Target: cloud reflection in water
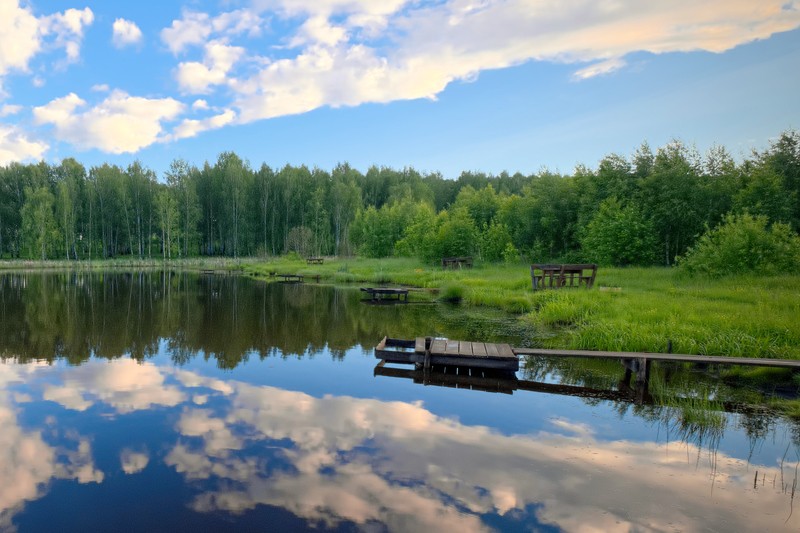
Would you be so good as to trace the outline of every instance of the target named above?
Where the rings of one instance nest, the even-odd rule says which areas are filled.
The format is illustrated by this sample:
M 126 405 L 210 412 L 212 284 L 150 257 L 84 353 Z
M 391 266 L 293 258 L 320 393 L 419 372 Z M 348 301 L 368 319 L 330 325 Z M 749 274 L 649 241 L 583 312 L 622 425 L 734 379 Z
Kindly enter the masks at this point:
M 162 409 L 176 420 L 160 451 L 149 452 L 136 447 L 117 450 L 122 470 L 131 476 L 143 472 L 152 462 L 163 462 L 196 490 L 190 502 L 176 502 L 198 512 L 243 513 L 263 505 L 282 508 L 314 524 L 333 527 L 347 521 L 365 527 L 379 523 L 396 532 L 447 528 L 466 531 L 490 530 L 489 523 L 548 524 L 570 531 L 701 530 L 735 526 L 737 530 L 797 528 L 799 513 L 784 525 L 790 511 L 790 495 L 767 483 L 753 488 L 754 471 L 767 480 L 782 479 L 779 456 L 772 465 L 748 465 L 746 461 L 719 452 L 713 459 L 691 444 L 670 445 L 651 441 L 605 440 L 591 427 L 565 419 L 552 420 L 547 431 L 511 436 L 489 427 L 470 425 L 432 413 L 424 404 L 338 396 L 315 397 L 305 393 L 206 377 L 197 372 L 123 360 L 93 361 L 79 367 L 0 364 L 0 384 L 27 383 L 28 390 L 0 394 L 0 478 L 12 481 L 0 487 L 0 515 L 5 522 L 26 502 L 43 496 L 51 479 L 73 479 L 80 483 L 103 483 L 104 475 L 93 466 L 89 438 L 75 436 L 69 451 L 49 445 L 41 430 L 21 429 L 14 413 L 26 405 L 16 400 L 50 400 L 76 412 L 100 407 L 120 418 L 145 409 Z M 796 464 L 786 464 L 782 473 L 792 479 Z M 177 498 L 155 490 L 154 497 Z

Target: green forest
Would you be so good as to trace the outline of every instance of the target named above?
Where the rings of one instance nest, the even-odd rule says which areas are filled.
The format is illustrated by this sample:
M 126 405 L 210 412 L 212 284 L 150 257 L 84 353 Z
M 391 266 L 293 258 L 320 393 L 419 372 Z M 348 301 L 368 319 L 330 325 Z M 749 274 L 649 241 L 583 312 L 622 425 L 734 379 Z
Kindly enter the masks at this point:
M 432 262 L 444 256 L 471 255 L 485 261 L 589 261 L 611 265 L 672 265 L 695 245 L 710 244 L 724 225 L 745 222 L 797 242 L 800 219 L 800 133 L 790 130 L 738 163 L 726 148 L 717 145 L 703 154 L 677 140 L 653 151 L 645 142 L 629 156 L 610 154 L 592 168 L 580 164 L 570 176 L 542 170 L 532 175 L 502 173 L 497 175 L 466 171 L 454 180 L 438 174 L 374 166 L 363 173 L 342 162 L 330 171 L 303 166 L 255 167 L 231 151 L 198 167 L 176 158 L 162 177 L 138 161 L 125 168 L 107 164 L 87 168 L 72 157 L 58 163 L 10 164 L 0 168 L 0 258 L 83 260 L 125 256 L 172 259 L 197 256 L 274 256 L 292 252 L 302 256 L 355 255 L 370 257 L 409 256 Z

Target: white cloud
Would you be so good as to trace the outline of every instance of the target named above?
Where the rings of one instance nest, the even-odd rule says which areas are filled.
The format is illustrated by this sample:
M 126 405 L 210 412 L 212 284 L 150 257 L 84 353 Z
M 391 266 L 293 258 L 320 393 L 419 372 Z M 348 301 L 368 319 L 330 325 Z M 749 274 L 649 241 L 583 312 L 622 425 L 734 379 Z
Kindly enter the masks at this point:
M 207 101 L 203 99 L 198 99 L 193 102 L 191 106 L 193 110 L 206 110 L 210 107 Z
M 107 92 L 110 90 L 110 86 L 107 84 L 96 84 L 91 87 L 91 91 L 98 92 Z
M 40 21 L 31 13 L 30 9 L 20 7 L 17 1 L 1 1 L 0 6 L 0 77 L 13 69 L 27 71 L 30 59 L 42 48 L 39 26 Z
M 329 396 L 317 398 L 298 392 L 229 381 L 233 391 L 216 397 L 215 410 L 187 408 L 175 428 L 183 435 L 164 460 L 189 479 L 204 479 L 204 491 L 190 505 L 195 511 L 239 513 L 263 504 L 283 508 L 299 517 L 333 527 L 346 520 L 362 526 L 375 521 L 394 531 L 420 531 L 436 529 L 443 523 L 462 532 L 488 530 L 480 515 L 523 515 L 534 506 L 537 522 L 568 531 L 696 530 L 735 522 L 744 530 L 782 529 L 790 508 L 790 495 L 780 490 L 752 490 L 752 473 L 755 468 L 768 480 L 796 469 L 794 464 L 778 468 L 779 457 L 770 465 L 753 464 L 715 450 L 710 470 L 686 459 L 706 453 L 689 443 L 664 443 L 599 439 L 587 425 L 564 419 L 551 420 L 552 430 L 523 435 L 506 435 L 487 427 L 467 425 L 432 413 L 421 404 Z M 271 442 L 281 442 L 277 462 L 288 462 L 291 468 L 265 468 L 263 450 Z M 658 501 L 672 501 L 671 506 L 653 506 Z M 182 383 L 193 382 L 187 371 Z M 509 472 L 529 472 L 525 475 L 509 476 Z
M 611 73 L 624 67 L 626 63 L 622 58 L 614 58 L 592 64 L 575 72 L 572 78 L 577 81 L 583 80 L 598 76 L 606 75 Z
M 181 90 L 186 93 L 207 93 L 211 86 L 226 83 L 228 73 L 245 52 L 244 48 L 228 45 L 223 41 L 215 40 L 208 43 L 205 47 L 205 53 L 203 62 L 184 62 L 179 64 L 175 72 L 175 77 Z
M 162 40 L 173 53 L 177 54 L 192 46 L 200 45 L 208 41 L 212 33 L 227 36 L 242 34 L 257 35 L 260 31 L 263 21 L 260 16 L 249 10 L 239 10 L 223 13 L 213 18 L 206 13 L 185 11 L 181 20 L 173 20 L 170 27 L 162 30 L 160 35 Z
M 80 483 L 101 482 L 104 477 L 103 472 L 95 468 L 92 457 L 91 448 L 88 440 L 77 435 L 65 435 L 66 440 L 72 440 L 69 446 L 55 447 L 48 444 L 43 437 L 43 431 L 24 429 L 17 420 L 17 408 L 10 399 L 8 394 L 0 394 L 0 479 L 4 480 L 0 487 L 0 529 L 13 531 L 10 524 L 12 516 L 24 507 L 25 502 L 39 498 L 47 489 L 48 485 L 52 479 L 74 479 Z M 24 374 L 31 373 L 45 367 L 9 364 L 4 364 L 0 372 L 0 383 L 18 380 Z
M 93 12 L 88 7 L 82 10 L 72 9 L 68 9 L 62 13 L 57 13 L 41 18 L 42 23 L 40 27 L 40 32 L 44 35 L 54 34 L 56 46 L 64 48 L 66 53 L 68 62 L 76 61 L 79 56 L 84 27 L 91 25 L 94 19 Z
M 120 454 L 121 469 L 127 474 L 133 474 L 143 471 L 149 462 L 149 454 L 142 452 L 136 452 L 126 448 Z
M 58 98 L 43 106 L 33 108 L 34 120 L 39 124 L 53 124 L 56 137 L 84 149 L 94 148 L 116 154 L 128 152 L 135 152 L 157 141 L 163 130 L 162 122 L 171 120 L 178 116 L 185 108 L 184 104 L 171 98 L 153 99 L 131 96 L 121 91 L 115 90 L 102 102 L 84 112 L 79 112 L 78 108 L 86 107 L 86 102 L 72 92 L 64 97 Z
M 230 110 L 226 110 L 221 113 L 202 120 L 186 119 L 174 128 L 173 133 L 169 136 L 169 140 L 177 140 L 179 139 L 193 137 L 204 131 L 221 128 L 234 122 L 236 115 L 234 111 Z
M 31 140 L 24 134 L 12 126 L 7 126 L 0 124 L 0 165 L 5 165 L 12 162 L 41 159 L 45 151 L 48 149 L 48 145 L 42 142 Z
M 19 0 L 1 0 L 0 5 L 0 79 L 11 71 L 28 72 L 30 61 L 38 54 L 48 48 L 51 40 L 54 48 L 64 48 L 68 62 L 76 61 L 79 55 L 84 28 L 92 23 L 94 18 L 92 11 L 88 7 L 82 10 L 72 9 L 37 18 L 26 4 L 20 5 Z
M 566 63 L 594 63 L 575 72 L 574 79 L 586 79 L 622 68 L 626 54 L 641 51 L 655 53 L 698 51 L 720 52 L 800 26 L 799 2 L 732 0 L 645 2 L 622 0 L 614 2 L 546 2 L 542 0 L 453 0 L 439 3 L 375 2 L 364 0 L 253 0 L 256 9 L 273 11 L 301 23 L 286 41 L 291 46 L 302 46 L 295 56 L 269 61 L 255 76 L 230 82 L 239 95 L 234 104 L 238 109 L 241 122 L 305 112 L 323 106 L 352 106 L 364 103 L 435 97 L 455 80 L 471 80 L 484 70 L 504 68 L 533 60 Z M 378 35 L 374 28 L 386 28 Z
M 115 46 L 119 48 L 129 45 L 135 44 L 141 41 L 142 37 L 142 33 L 139 27 L 133 22 L 118 17 L 113 24 L 113 34 L 112 41 Z
M 16 114 L 20 112 L 23 109 L 21 105 L 5 104 L 0 107 L 0 117 L 4 117 Z

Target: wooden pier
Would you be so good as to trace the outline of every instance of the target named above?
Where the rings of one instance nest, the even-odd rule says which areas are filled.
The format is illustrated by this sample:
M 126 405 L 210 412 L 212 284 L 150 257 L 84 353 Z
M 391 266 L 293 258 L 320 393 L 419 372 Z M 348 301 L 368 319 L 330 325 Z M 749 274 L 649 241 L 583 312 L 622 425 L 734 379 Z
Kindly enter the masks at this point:
M 440 339 L 436 339 L 421 337 L 413 340 L 392 339 L 385 337 L 375 349 L 375 357 L 388 363 L 407 364 L 414 364 L 422 368 L 430 369 L 432 365 L 492 369 L 513 372 L 519 370 L 519 359 L 508 344 L 499 344 Z
M 306 260 L 307 264 L 318 264 L 320 265 L 324 263 L 324 257 L 307 257 Z
M 375 357 L 387 363 L 414 364 L 419 368 L 430 369 L 431 365 L 457 367 L 493 369 L 516 372 L 519 368 L 519 356 L 616 359 L 621 362 L 626 369 L 635 375 L 637 382 L 648 382 L 651 362 L 658 361 L 689 362 L 699 364 L 761 366 L 800 370 L 800 360 L 761 358 L 730 357 L 663 353 L 594 351 L 582 350 L 556 350 L 525 348 L 513 348 L 507 344 L 499 344 L 440 339 L 421 337 L 411 340 L 384 338 L 375 349 Z
M 686 362 L 709 364 L 718 364 L 756 366 L 800 369 L 800 360 L 761 358 L 753 358 L 681 354 L 638 352 L 622 352 L 575 350 L 559 350 L 524 348 L 512 348 L 515 354 L 521 356 L 562 357 L 587 358 L 597 358 L 631 360 L 663 361 Z
M 397 288 L 366 288 L 362 287 L 360 291 L 367 293 L 372 301 L 378 301 L 391 300 L 408 302 L 408 297 L 409 289 Z

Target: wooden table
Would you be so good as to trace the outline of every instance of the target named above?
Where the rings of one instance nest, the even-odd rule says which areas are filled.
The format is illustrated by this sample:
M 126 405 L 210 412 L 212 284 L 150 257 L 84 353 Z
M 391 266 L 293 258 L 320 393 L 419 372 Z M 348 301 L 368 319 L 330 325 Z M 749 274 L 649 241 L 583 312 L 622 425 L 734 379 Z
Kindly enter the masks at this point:
M 532 264 L 530 268 L 533 290 L 537 289 L 570 287 L 583 285 L 588 288 L 592 287 L 596 276 L 597 268 L 597 264 Z

